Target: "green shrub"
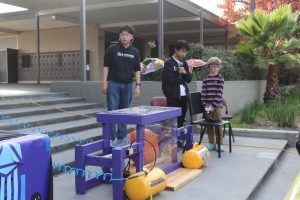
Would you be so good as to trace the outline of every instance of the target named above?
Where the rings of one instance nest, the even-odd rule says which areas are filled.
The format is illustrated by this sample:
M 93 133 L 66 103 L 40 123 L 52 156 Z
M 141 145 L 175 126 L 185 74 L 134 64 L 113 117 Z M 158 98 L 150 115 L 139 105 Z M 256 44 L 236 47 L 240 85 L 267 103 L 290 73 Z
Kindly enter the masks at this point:
M 240 122 L 249 124 L 257 122 L 266 116 L 268 120 L 277 122 L 279 127 L 296 127 L 296 116 L 300 115 L 300 85 L 289 90 L 282 92 L 282 97 L 281 101 L 274 101 L 267 104 L 261 103 L 257 101 L 251 102 L 244 107 L 238 114 L 233 117 L 235 118 L 240 118 Z M 236 119 L 232 120 L 236 122 Z
M 193 58 L 194 59 L 200 59 L 206 61 L 211 57 L 218 57 L 222 60 L 223 64 L 223 68 L 221 70 L 221 74 L 224 76 L 225 80 L 258 80 L 265 79 L 266 75 L 266 71 L 261 69 L 256 69 L 253 67 L 254 65 L 252 60 L 244 58 L 240 56 L 234 55 L 231 51 L 222 49 L 208 47 L 204 47 L 198 43 L 191 43 L 189 52 L 186 58 L 186 60 Z M 203 67 L 194 69 L 194 73 L 193 78 L 194 81 L 201 81 L 208 73 L 208 67 Z M 160 72 L 161 74 L 160 70 L 153 73 L 150 73 L 144 76 L 142 76 L 142 80 L 147 81 L 160 81 L 161 79 Z
M 300 79 L 300 65 L 292 65 L 288 63 L 284 63 L 286 64 L 281 64 L 279 68 L 278 77 L 280 86 L 281 85 L 292 85 L 297 83 Z
M 278 126 L 283 127 L 295 127 L 296 125 L 296 110 L 294 109 L 294 105 L 292 105 L 288 103 L 278 103 L 275 108 L 275 103 L 274 105 L 273 103 L 274 107 L 269 106 L 268 108 L 269 108 L 267 113 L 268 119 L 274 121 L 278 122 Z
M 240 118 L 241 122 L 248 123 L 254 123 L 258 121 L 265 111 L 265 105 L 262 103 L 258 101 L 253 101 L 248 104 L 241 110 L 239 114 L 240 114 Z

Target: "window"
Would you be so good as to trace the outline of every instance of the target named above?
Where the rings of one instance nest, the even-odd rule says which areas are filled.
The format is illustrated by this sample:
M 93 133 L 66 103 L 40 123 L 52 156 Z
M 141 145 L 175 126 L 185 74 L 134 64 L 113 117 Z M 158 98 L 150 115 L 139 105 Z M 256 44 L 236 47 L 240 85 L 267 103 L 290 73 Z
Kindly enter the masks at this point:
M 25 68 L 30 68 L 31 67 L 31 63 L 30 62 L 31 58 L 30 55 L 22 55 L 22 67 Z

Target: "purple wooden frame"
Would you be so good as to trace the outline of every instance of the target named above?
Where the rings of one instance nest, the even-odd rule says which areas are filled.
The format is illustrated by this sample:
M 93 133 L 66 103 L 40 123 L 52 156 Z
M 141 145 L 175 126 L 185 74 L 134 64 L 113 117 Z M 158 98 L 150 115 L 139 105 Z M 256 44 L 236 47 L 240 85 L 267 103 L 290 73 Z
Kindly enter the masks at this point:
M 99 166 L 106 168 L 112 168 L 112 175 L 113 179 L 122 179 L 123 177 L 124 160 L 129 145 L 116 148 L 112 148 L 110 145 L 110 132 L 111 124 L 113 123 L 132 124 L 137 126 L 137 142 L 132 146 L 136 155 L 136 171 L 138 172 L 143 170 L 144 162 L 144 140 L 143 142 L 145 125 L 177 117 L 181 115 L 181 108 L 162 107 L 154 106 L 139 106 L 120 110 L 99 112 L 97 115 L 97 122 L 102 123 L 103 127 L 103 140 L 97 141 L 84 145 L 75 145 L 75 167 L 84 170 L 86 165 Z M 86 190 L 91 188 L 99 184 L 108 182 L 94 178 L 87 181 L 81 176 L 76 176 L 75 181 L 76 193 L 81 194 L 85 194 Z M 113 188 L 113 199 L 118 200 L 125 199 L 123 188 L 124 188 L 124 182 L 116 180 L 112 182 Z M 163 170 L 168 173 L 180 167 L 181 167 L 181 161 L 170 166 Z M 104 155 L 112 154 L 112 156 L 96 156 L 88 155 L 99 150 L 103 150 Z M 189 137 L 192 138 L 192 127 L 188 128 L 190 133 Z M 174 129 L 176 136 L 178 135 L 177 129 Z

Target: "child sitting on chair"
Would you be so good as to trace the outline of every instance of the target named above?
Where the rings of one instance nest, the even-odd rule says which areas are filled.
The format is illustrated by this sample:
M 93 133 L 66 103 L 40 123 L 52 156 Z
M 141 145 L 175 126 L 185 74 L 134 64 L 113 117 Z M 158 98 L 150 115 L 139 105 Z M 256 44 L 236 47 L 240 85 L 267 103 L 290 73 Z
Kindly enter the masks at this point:
M 201 99 L 204 107 L 206 107 L 205 118 L 212 120 L 222 120 L 223 96 L 222 98 L 223 92 L 224 79 L 219 73 L 222 62 L 219 58 L 215 57 L 211 57 L 207 62 L 210 69 L 209 74 L 205 77 L 203 81 Z M 221 127 L 208 126 L 207 128 L 209 143 L 207 146 L 208 150 L 217 150 L 218 141 L 216 141 L 217 137 L 217 134 L 220 134 L 220 150 L 224 152 L 223 142 L 223 138 L 221 134 L 222 132 Z

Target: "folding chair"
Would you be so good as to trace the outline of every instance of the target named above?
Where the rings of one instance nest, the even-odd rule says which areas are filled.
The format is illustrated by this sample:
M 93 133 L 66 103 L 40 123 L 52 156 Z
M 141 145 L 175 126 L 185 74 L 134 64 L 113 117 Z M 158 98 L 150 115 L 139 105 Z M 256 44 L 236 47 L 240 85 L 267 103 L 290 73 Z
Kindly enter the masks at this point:
M 225 107 L 225 113 L 222 117 L 222 120 L 229 121 L 232 119 L 232 115 L 229 114 L 227 104 L 224 98 L 223 100 L 223 104 Z M 223 132 L 223 137 L 225 137 L 225 131 L 226 125 L 224 125 Z M 234 136 L 232 132 L 232 137 L 234 143 L 235 141 Z
M 229 148 L 230 154 L 232 151 L 231 138 L 232 134 L 232 130 L 231 126 L 230 121 L 220 120 L 213 120 L 201 119 L 199 120 L 195 119 L 194 121 L 194 116 L 200 114 L 204 114 L 204 109 L 202 105 L 201 98 L 201 93 L 199 92 L 193 92 L 195 93 L 190 93 L 188 100 L 189 109 L 190 115 L 190 121 L 191 125 L 200 125 L 201 127 L 200 131 L 201 129 L 199 144 L 201 144 L 204 134 L 204 133 L 207 128 L 207 126 L 213 126 L 218 127 L 223 126 L 228 124 L 229 130 Z M 218 149 L 218 156 L 220 159 L 221 155 L 220 142 L 221 133 L 220 131 L 218 135 L 217 133 Z

